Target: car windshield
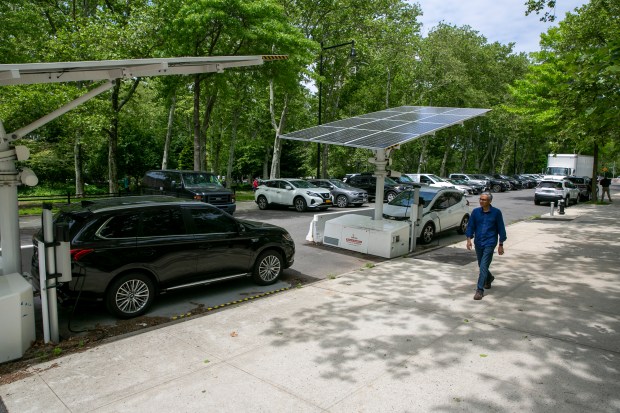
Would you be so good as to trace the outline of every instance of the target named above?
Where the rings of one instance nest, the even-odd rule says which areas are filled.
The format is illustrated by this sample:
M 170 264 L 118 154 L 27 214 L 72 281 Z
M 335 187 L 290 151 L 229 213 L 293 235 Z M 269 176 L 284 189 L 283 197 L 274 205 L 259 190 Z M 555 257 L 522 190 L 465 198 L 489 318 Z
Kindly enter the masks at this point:
M 410 183 L 414 183 L 414 182 L 411 178 L 404 174 L 400 176 L 400 180 L 401 182 Z
M 427 176 L 434 180 L 434 181 L 439 182 L 446 182 L 445 180 L 433 174 L 427 174 Z
M 354 187 L 344 182 L 337 179 L 330 179 L 329 182 L 331 184 L 338 188 L 343 189 L 354 189 Z
M 413 204 L 414 190 L 406 190 L 393 199 L 389 204 L 393 206 L 409 207 Z M 430 191 L 420 190 L 419 194 L 420 198 L 424 200 L 424 205 L 429 205 L 429 204 L 437 194 L 438 192 L 434 191 Z
M 292 180 L 288 181 L 290 184 L 297 188 L 317 188 L 317 186 L 307 181 L 303 180 Z
M 569 177 L 568 179 L 572 182 L 576 184 L 585 184 L 585 180 L 584 178 L 574 177 Z
M 474 175 L 472 175 L 475 179 L 488 180 L 488 177 L 484 175 L 476 174 Z
M 222 185 L 216 176 L 212 174 L 204 173 L 183 173 L 183 181 L 187 187 L 201 187 L 205 188 L 222 187 Z
M 395 186 L 396 186 L 400 185 L 395 181 L 392 179 L 388 177 L 385 177 L 385 183 L 388 184 Z

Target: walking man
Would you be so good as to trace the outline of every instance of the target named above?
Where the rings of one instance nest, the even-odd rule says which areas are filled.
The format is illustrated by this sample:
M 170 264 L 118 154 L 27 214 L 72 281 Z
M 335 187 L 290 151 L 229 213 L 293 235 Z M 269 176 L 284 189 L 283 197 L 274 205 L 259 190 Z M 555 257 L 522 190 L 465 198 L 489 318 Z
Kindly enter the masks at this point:
M 489 269 L 493 256 L 495 248 L 498 244 L 498 237 L 499 241 L 498 251 L 499 255 L 504 255 L 504 250 L 503 243 L 507 239 L 505 227 L 501 211 L 491 205 L 493 196 L 489 193 L 481 193 L 479 200 L 481 206 L 473 210 L 467 227 L 466 234 L 467 239 L 466 246 L 468 250 L 472 250 L 472 237 L 474 241 L 475 250 L 479 267 L 479 274 L 476 292 L 474 296 L 474 300 L 481 300 L 484 294 L 484 289 L 490 289 L 494 278 Z

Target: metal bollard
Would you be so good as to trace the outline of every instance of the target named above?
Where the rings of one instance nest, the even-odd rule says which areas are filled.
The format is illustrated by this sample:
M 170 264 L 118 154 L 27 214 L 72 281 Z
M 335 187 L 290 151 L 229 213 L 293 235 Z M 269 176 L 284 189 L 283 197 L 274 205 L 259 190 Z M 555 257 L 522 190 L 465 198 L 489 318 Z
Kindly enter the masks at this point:
M 559 213 L 560 215 L 564 215 L 565 213 L 565 200 L 563 199 L 559 201 Z
M 550 216 L 554 216 L 555 207 L 555 205 L 556 207 L 555 202 L 550 202 Z

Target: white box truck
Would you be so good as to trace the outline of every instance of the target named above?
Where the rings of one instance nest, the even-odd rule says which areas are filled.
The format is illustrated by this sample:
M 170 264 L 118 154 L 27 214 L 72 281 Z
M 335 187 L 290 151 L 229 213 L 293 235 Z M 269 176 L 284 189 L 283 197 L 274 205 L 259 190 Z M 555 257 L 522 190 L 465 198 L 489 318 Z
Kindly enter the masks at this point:
M 547 167 L 545 171 L 545 175 L 576 176 L 581 177 L 585 176 L 588 177 L 592 177 L 593 172 L 594 160 L 593 156 L 574 154 L 548 154 L 548 160 Z

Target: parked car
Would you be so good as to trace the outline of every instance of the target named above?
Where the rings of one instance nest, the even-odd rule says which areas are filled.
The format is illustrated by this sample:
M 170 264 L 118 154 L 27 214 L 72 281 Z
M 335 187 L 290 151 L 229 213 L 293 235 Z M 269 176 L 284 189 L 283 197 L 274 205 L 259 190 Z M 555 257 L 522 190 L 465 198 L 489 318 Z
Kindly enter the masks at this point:
M 493 192 L 504 192 L 510 189 L 511 186 L 509 182 L 503 179 L 498 179 L 490 175 L 484 174 L 473 174 L 474 177 L 478 179 L 486 179 L 489 183 L 490 190 Z
M 484 186 L 476 184 L 470 183 L 468 181 L 456 179 L 447 179 L 445 180 L 454 186 L 453 187 L 460 190 L 466 195 L 474 195 L 482 193 L 484 189 Z
M 570 181 L 566 179 L 545 179 L 539 183 L 535 190 L 534 204 L 539 205 L 544 202 L 546 203 L 557 202 L 563 199 L 565 200 L 565 205 L 567 206 L 578 203 L 579 199 L 579 189 Z
M 450 230 L 456 229 L 459 234 L 464 234 L 469 220 L 469 203 L 463 193 L 457 189 L 453 188 L 421 187 L 418 194 L 423 204 L 423 215 L 420 219 L 420 225 L 416 227 L 416 236 L 421 244 L 428 244 L 434 239 L 437 233 Z M 385 205 L 383 211 L 383 217 L 387 219 L 400 220 L 408 220 L 411 216 L 411 209 L 413 205 L 414 190 L 407 190 Z
M 293 206 L 297 212 L 304 212 L 308 210 L 320 210 L 324 211 L 333 205 L 332 197 L 330 190 L 319 187 L 305 180 L 299 179 L 272 179 L 264 182 L 255 192 L 255 201 L 261 210 L 265 210 L 271 205 Z
M 591 178 L 587 177 L 576 177 L 570 176 L 566 178 L 574 184 L 578 188 L 580 192 L 579 199 L 581 201 L 588 201 L 593 198 L 591 190 Z M 598 184 L 596 187 L 597 192 L 595 198 L 598 198 Z
M 215 174 L 209 172 L 182 170 L 152 170 L 146 172 L 142 181 L 142 193 L 145 195 L 167 195 L 182 198 L 187 198 L 209 203 L 233 215 L 236 209 L 235 197 L 232 191 L 223 186 Z
M 329 189 L 333 199 L 334 205 L 343 208 L 352 205 L 358 207 L 368 202 L 368 192 L 362 189 L 353 187 L 338 179 L 310 179 L 309 182 L 319 187 Z
M 521 181 L 509 176 L 500 174 L 492 174 L 491 176 L 496 179 L 501 180 L 507 181 L 509 185 L 509 189 L 512 190 L 522 189 L 523 187 Z
M 535 179 L 531 177 L 524 174 L 514 174 L 512 177 L 520 181 L 524 189 L 525 188 L 532 188 L 536 187 L 537 183 Z
M 415 174 L 411 173 L 405 175 L 413 180 L 413 182 L 424 184 L 428 184 L 430 186 L 436 187 L 440 187 L 453 188 L 454 186 L 450 183 L 439 177 L 433 174 Z
M 376 186 L 377 178 L 370 173 L 363 173 L 359 174 L 355 174 L 347 178 L 346 183 L 352 186 L 366 190 L 370 201 L 374 201 L 376 197 Z M 407 189 L 413 188 L 412 185 L 398 183 L 389 177 L 385 177 L 384 186 L 384 200 L 390 201 L 396 197 L 400 193 Z
M 487 178 L 476 178 L 473 174 L 457 173 L 453 173 L 449 175 L 449 179 L 458 179 L 466 181 L 473 184 L 480 185 L 484 187 L 483 191 L 490 190 L 490 180 Z
M 139 197 L 121 197 L 86 201 L 62 208 L 54 218 L 55 223 L 69 227 L 72 269 L 72 280 L 57 286 L 58 297 L 64 299 L 94 299 L 104 302 L 109 312 L 121 318 L 137 317 L 148 311 L 158 293 L 243 277 L 252 277 L 257 284 L 264 285 L 272 284 L 281 276 L 283 269 L 290 267 L 294 261 L 295 245 L 289 233 L 282 228 L 266 223 L 237 219 L 216 207 L 205 203 L 164 196 L 143 196 Z M 35 248 L 32 260 L 33 287 L 39 290 L 38 252 Z M 43 235 L 40 231 L 33 239 L 41 241 Z

